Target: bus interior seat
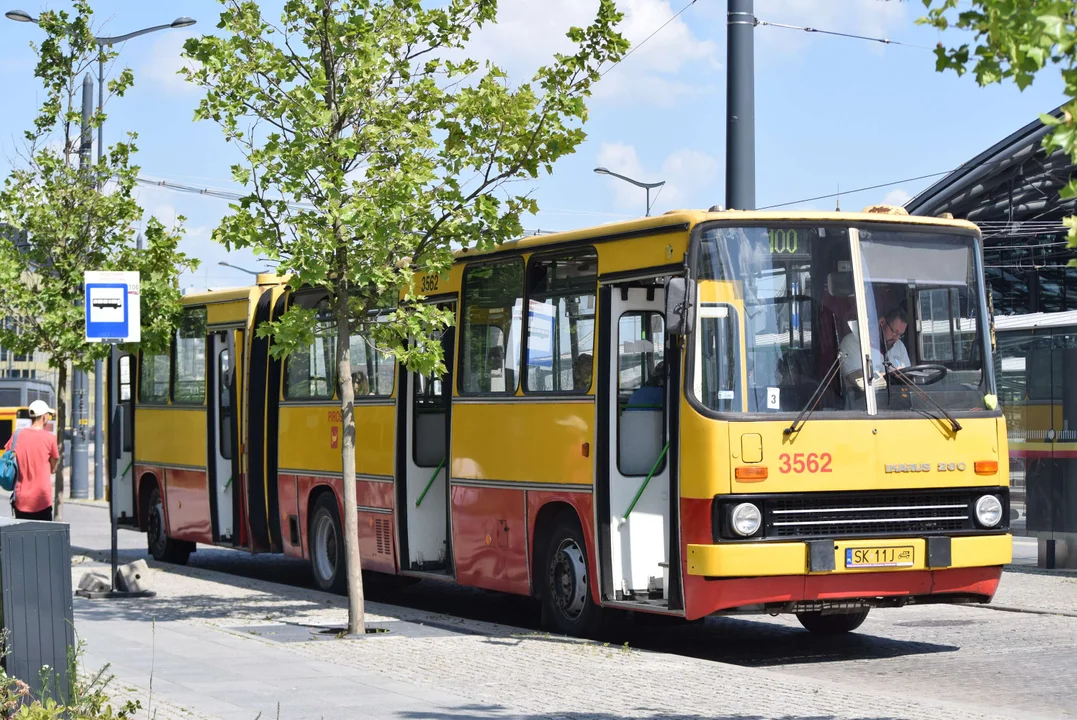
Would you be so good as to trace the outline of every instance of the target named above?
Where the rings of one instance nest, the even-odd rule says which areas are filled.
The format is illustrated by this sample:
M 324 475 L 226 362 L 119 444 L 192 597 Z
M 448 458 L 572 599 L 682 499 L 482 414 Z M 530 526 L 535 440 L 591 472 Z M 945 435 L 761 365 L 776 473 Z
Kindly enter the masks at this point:
M 833 362 L 840 345 L 840 341 L 849 330 L 849 321 L 856 321 L 855 291 L 851 271 L 836 271 L 828 274 L 826 286 L 821 295 L 820 329 L 817 336 L 820 362 L 819 375 L 820 379 Z

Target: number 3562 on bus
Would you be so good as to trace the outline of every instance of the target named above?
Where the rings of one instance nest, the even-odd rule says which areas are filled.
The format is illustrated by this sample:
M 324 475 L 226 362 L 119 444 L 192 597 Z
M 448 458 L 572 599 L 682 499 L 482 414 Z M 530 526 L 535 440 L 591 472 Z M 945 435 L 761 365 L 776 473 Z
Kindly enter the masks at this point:
M 832 473 L 831 465 L 832 457 L 830 453 L 799 453 L 791 454 L 784 453 L 779 456 L 780 463 L 779 470 L 783 475 L 792 472 L 797 474 L 810 473 Z

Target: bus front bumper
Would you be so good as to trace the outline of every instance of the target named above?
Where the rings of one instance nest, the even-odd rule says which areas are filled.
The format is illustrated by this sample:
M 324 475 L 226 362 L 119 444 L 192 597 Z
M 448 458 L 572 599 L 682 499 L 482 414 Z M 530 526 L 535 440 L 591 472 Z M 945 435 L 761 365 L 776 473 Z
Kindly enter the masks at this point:
M 949 545 L 949 553 L 941 548 L 929 557 L 927 538 L 837 540 L 817 541 L 833 545 L 833 563 L 820 562 L 818 544 L 805 542 L 743 543 L 687 545 L 687 574 L 714 578 L 804 575 L 815 573 L 858 573 L 886 571 L 893 572 L 916 570 L 995 566 L 1009 563 L 1012 559 L 1012 534 L 996 535 L 932 538 L 933 550 L 940 545 Z M 849 551 L 872 549 L 876 548 L 911 549 L 911 558 L 891 567 L 870 566 L 846 567 Z
M 783 605 L 791 607 L 804 602 L 832 602 L 906 598 L 918 602 L 987 602 L 994 596 L 1003 566 L 1012 560 L 1012 536 L 1008 534 L 933 538 L 870 539 L 764 543 L 688 544 L 685 562 L 685 597 L 687 617 L 693 619 L 717 612 L 752 607 L 768 612 Z M 894 548 L 868 560 L 899 560 L 900 564 L 887 567 L 868 564 L 857 567 L 855 562 L 865 560 L 863 550 Z

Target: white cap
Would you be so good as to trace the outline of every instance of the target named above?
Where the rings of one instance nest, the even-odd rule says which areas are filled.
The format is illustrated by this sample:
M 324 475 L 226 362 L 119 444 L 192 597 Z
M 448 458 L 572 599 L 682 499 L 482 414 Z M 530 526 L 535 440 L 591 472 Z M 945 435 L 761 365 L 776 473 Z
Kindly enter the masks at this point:
M 51 408 L 43 400 L 34 400 L 28 407 L 30 418 L 35 418 L 40 417 L 46 414 L 55 414 L 55 411 Z

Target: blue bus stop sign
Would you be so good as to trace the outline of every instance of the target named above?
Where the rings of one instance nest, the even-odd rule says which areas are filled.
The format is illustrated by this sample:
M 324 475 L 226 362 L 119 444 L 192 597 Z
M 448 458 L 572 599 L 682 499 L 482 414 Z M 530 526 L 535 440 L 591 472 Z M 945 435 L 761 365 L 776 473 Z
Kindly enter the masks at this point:
M 136 342 L 140 341 L 140 281 L 138 272 L 109 272 L 87 271 L 85 275 L 85 326 L 87 342 L 121 343 Z

